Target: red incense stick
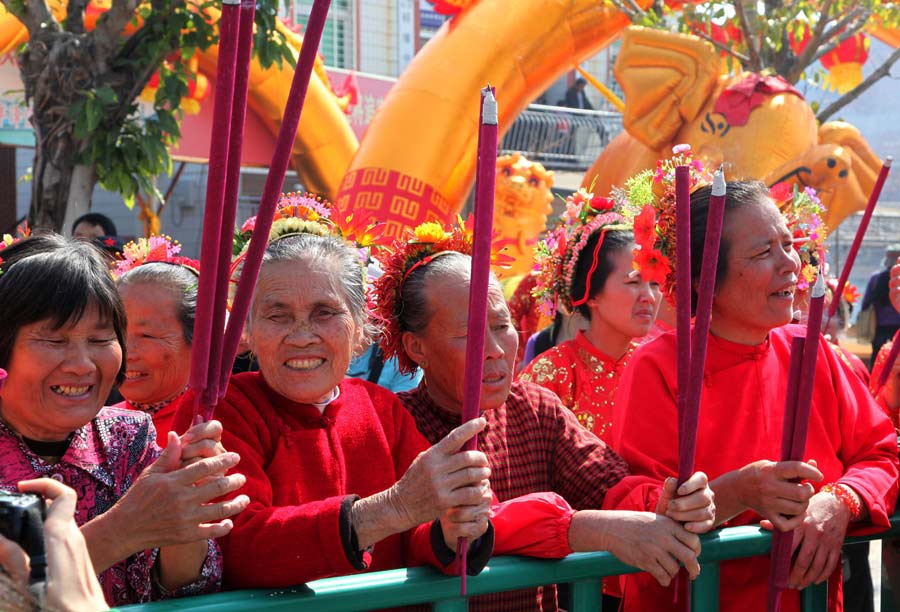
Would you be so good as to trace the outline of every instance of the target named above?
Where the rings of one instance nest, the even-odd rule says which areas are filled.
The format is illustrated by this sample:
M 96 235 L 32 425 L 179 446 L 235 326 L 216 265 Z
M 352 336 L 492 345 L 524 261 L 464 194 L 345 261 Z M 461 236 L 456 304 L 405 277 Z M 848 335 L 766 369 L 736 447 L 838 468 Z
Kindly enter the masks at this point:
M 892 165 L 893 157 L 889 155 L 886 158 L 880 171 L 859 225 L 853 242 L 845 260 L 837 286 L 834 293 L 835 298 L 830 305 L 828 311 L 828 322 L 834 315 L 839 304 L 838 296 L 842 295 L 855 260 L 885 182 Z
M 679 459 L 678 482 L 682 483 L 693 473 L 702 386 L 715 285 L 715 278 L 724 217 L 726 186 L 723 171 L 715 173 L 709 205 L 702 264 L 700 276 L 696 314 L 691 346 L 690 377 L 688 383 L 687 399 L 679 433 Z
M 675 167 L 676 225 L 676 329 L 677 351 L 677 405 L 679 421 L 679 431 L 683 431 L 690 375 L 691 351 L 691 295 L 692 291 L 691 274 L 690 225 L 690 167 L 683 165 Z M 679 445 L 684 440 L 684 436 L 679 435 Z
M 474 228 L 467 332 L 466 361 L 464 377 L 464 397 L 462 413 L 462 423 L 477 418 L 480 412 L 481 389 L 482 385 L 489 284 L 497 151 L 498 147 L 498 111 L 493 87 L 488 86 L 481 90 L 481 104 L 474 209 Z M 466 595 L 466 569 L 468 542 L 465 538 L 460 538 L 457 549 L 461 580 L 461 594 Z M 473 450 L 477 448 L 477 436 L 473 436 L 462 449 Z

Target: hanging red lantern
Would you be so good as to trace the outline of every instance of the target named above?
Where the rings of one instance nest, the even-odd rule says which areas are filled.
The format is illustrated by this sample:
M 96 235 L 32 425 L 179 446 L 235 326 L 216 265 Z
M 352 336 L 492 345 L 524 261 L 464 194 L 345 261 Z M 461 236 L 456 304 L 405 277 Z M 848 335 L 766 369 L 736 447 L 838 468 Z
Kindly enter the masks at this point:
M 870 41 L 867 35 L 861 32 L 848 38 L 834 49 L 820 58 L 820 62 L 828 72 L 828 76 L 826 80 L 828 88 L 841 94 L 845 94 L 863 82 L 862 66 L 867 60 L 869 55 Z
M 867 35 L 861 32 L 848 38 L 831 51 L 820 58 L 820 62 L 827 72 L 825 83 L 825 88 L 843 94 L 847 93 L 863 81 L 862 66 L 868 59 L 870 45 L 870 41 Z M 798 34 L 792 33 L 789 38 L 791 47 L 795 54 L 800 55 L 809 43 L 810 35 L 809 27 L 805 24 Z

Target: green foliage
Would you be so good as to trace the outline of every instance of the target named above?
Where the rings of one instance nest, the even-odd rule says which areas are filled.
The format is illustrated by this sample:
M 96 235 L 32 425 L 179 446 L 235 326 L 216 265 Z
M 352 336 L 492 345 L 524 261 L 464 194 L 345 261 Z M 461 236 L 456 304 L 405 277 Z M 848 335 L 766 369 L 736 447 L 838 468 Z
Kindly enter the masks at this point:
M 132 21 L 137 30 L 129 36 L 122 36 L 120 48 L 106 79 L 96 78 L 98 86 L 80 93 L 80 97 L 68 107 L 67 115 L 72 121 L 76 140 L 80 141 L 79 163 L 94 165 L 99 184 L 105 189 L 121 194 L 129 208 L 133 207 L 136 196 L 143 191 L 162 199 L 153 179 L 163 173 L 171 174 L 172 166 L 169 150 L 180 139 L 181 100 L 188 95 L 194 74 L 188 63 L 195 54 L 218 42 L 217 26 L 206 14 L 207 9 L 220 6 L 219 2 L 206 1 L 188 4 L 178 0 L 165 0 L 139 6 Z M 263 66 L 294 61 L 290 48 L 275 27 L 279 0 L 258 0 L 253 52 Z M 148 106 L 140 104 L 139 95 L 156 70 L 160 80 L 148 114 Z M 139 80 L 115 78 L 123 74 L 143 76 Z
M 822 82 L 823 70 L 816 61 L 816 55 L 830 45 L 839 43 L 840 39 L 875 23 L 879 23 L 888 28 L 900 26 L 900 3 L 877 0 L 834 0 L 830 3 L 822 0 L 776 0 L 686 3 L 681 10 L 675 12 L 668 8 L 635 12 L 633 3 L 626 0 L 604 0 L 607 5 L 615 6 L 628 14 L 635 25 L 693 33 L 705 38 L 716 38 L 716 31 L 723 27 L 742 32 L 741 40 L 730 40 L 725 44 L 728 69 L 733 72 L 752 69 L 754 54 L 759 58 L 758 70 L 779 74 L 792 82 L 805 79 L 817 84 Z M 801 40 L 805 31 L 815 31 L 822 20 L 823 37 L 814 53 L 809 57 L 801 57 L 791 46 L 792 36 Z M 821 13 L 824 6 L 829 6 L 827 16 Z M 739 7 L 743 7 L 744 21 L 740 18 Z

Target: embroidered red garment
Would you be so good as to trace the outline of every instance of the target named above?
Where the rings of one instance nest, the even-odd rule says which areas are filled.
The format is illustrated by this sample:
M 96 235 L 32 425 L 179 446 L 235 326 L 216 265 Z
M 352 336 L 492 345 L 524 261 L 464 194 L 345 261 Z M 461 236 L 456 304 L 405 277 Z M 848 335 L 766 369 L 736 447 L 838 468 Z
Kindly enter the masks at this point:
M 613 359 L 592 345 L 583 332 L 579 331 L 575 338 L 550 349 L 533 360 L 519 375 L 520 380 L 535 383 L 553 391 L 574 414 L 581 425 L 609 444 L 612 423 L 614 395 L 623 371 L 638 344 L 631 342 L 625 354 L 618 360 Z
M 710 335 L 701 402 L 700 425 L 697 438 L 696 469 L 704 471 L 711 480 L 759 459 L 779 460 L 791 337 L 805 335 L 806 327 L 791 325 L 771 331 L 766 342 L 756 346 L 738 345 Z M 897 497 L 898 460 L 895 432 L 858 377 L 847 368 L 824 341 L 819 348 L 814 396 L 805 456 L 816 461 L 826 483 L 839 481 L 855 490 L 866 505 L 872 525 L 886 529 Z M 677 473 L 676 338 L 669 333 L 638 349 L 623 377 L 614 414 L 613 443 L 633 472 L 660 480 Z M 766 556 L 721 563 L 721 611 L 765 610 L 770 558 Z M 645 573 L 626 577 L 625 610 L 677 610 L 672 589 L 663 589 Z M 643 491 L 641 486 L 633 488 L 628 497 L 635 507 L 653 510 L 659 493 Z M 830 611 L 840 606 L 840 570 L 829 581 Z M 799 611 L 798 591 L 785 591 L 782 609 L 786 612 Z M 755 524 L 761 518 L 749 510 L 729 521 L 729 525 Z M 609 500 L 622 506 L 625 500 Z
M 802 94 L 783 78 L 775 75 L 765 76 L 751 72 L 741 81 L 723 90 L 714 107 L 714 112 L 724 115 L 728 124 L 733 127 L 746 125 L 751 111 L 761 104 L 771 96 L 782 93 L 793 94 L 803 98 Z
M 535 492 L 554 492 L 560 495 L 575 509 L 600 509 L 608 491 L 627 476 L 628 468 L 624 461 L 603 442 L 580 426 L 573 414 L 562 405 L 553 393 L 533 383 L 518 381 L 513 384 L 507 401 L 500 407 L 483 413 L 488 425 L 478 439 L 478 448 L 488 456 L 491 469 L 491 486 L 497 498 L 502 502 Z M 461 422 L 461 417 L 440 407 L 430 398 L 424 381 L 417 389 L 397 395 L 413 416 L 420 431 L 432 443 L 442 438 Z M 538 610 L 551 611 L 557 609 L 556 588 L 552 586 L 475 597 L 470 602 L 470 610 L 498 612 Z M 497 526 L 495 554 L 503 554 L 501 527 Z
M 391 392 L 357 379 L 346 379 L 340 383 L 340 395 L 321 412 L 313 405 L 294 403 L 270 389 L 259 372 L 234 375 L 227 393 L 216 409 L 216 417 L 224 426 L 222 444 L 242 457 L 234 471 L 245 475 L 248 483 L 231 497 L 243 492 L 252 499 L 248 508 L 233 518 L 235 526 L 229 535 L 219 540 L 225 557 L 223 585 L 227 588 L 287 587 L 330 576 L 351 574 L 363 569 L 374 571 L 427 563 L 441 566 L 431 551 L 428 523 L 404 534 L 391 536 L 377 543 L 372 554 L 364 554 L 362 567 L 345 552 L 341 521 L 342 505 L 353 495 L 365 497 L 389 488 L 403 475 L 414 458 L 429 447 L 402 405 Z M 174 424 L 175 431 L 184 431 L 192 418 L 193 394 L 189 391 L 181 400 Z

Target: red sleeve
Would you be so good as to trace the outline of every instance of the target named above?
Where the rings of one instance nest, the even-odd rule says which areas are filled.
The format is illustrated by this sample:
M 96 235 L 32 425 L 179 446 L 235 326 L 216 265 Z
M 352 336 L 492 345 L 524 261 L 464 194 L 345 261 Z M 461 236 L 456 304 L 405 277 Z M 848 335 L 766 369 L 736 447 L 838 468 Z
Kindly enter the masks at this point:
M 864 384 L 831 350 L 824 352 L 833 376 L 834 391 L 837 397 L 841 432 L 841 447 L 835 450 L 846 469 L 838 481 L 850 486 L 859 494 L 869 511 L 869 521 L 876 526 L 887 527 L 896 502 L 898 489 L 898 463 L 896 431 L 883 411 L 873 399 Z
M 541 492 L 524 495 L 492 506 L 491 517 L 495 532 L 494 555 L 523 555 L 532 557 L 557 559 L 564 557 L 572 552 L 568 537 L 569 528 L 575 512 L 562 496 L 549 492 Z

